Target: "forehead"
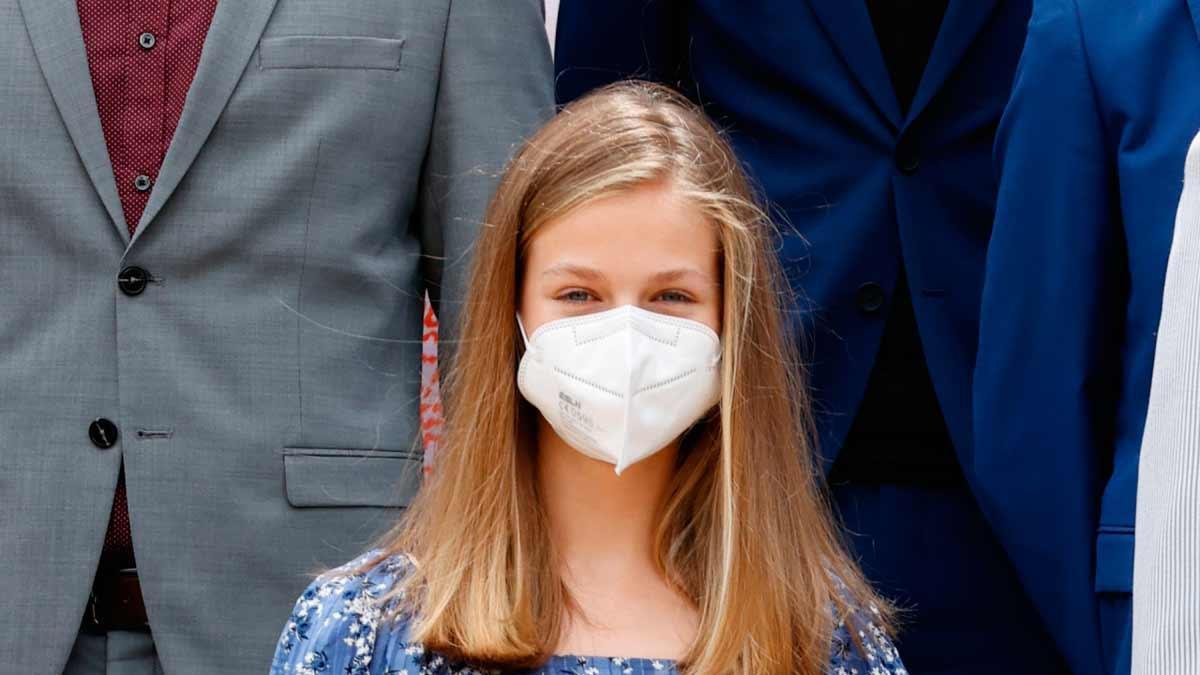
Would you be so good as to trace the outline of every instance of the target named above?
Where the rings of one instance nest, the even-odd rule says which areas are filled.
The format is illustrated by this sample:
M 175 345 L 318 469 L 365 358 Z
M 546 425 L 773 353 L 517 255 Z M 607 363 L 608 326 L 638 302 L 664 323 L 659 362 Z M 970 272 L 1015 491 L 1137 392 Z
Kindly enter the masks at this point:
M 700 267 L 702 271 L 715 275 L 719 242 L 716 230 L 695 205 L 683 198 L 667 183 L 654 183 L 600 198 L 546 223 L 533 234 L 529 243 L 525 264 L 527 273 L 557 264 L 565 259 L 586 264 L 606 271 L 645 272 L 649 273 L 683 264 Z

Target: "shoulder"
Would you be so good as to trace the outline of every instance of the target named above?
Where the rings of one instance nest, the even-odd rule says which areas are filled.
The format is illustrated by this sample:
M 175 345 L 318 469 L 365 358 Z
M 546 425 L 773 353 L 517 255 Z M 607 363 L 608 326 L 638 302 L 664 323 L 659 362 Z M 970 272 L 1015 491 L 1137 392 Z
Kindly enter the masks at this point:
M 851 624 L 840 620 L 835 628 L 829 670 L 829 675 L 908 675 L 898 651 L 886 633 L 873 622 L 859 613 L 858 619 Z
M 1079 8 L 1075 0 L 1036 0 L 1033 5 L 1030 19 L 1027 29 L 1026 50 L 1031 47 L 1066 52 L 1070 54 L 1077 54 L 1081 52 Z
M 1143 0 L 1133 4 L 1125 0 L 1034 0 L 1028 29 L 1030 38 L 1036 40 L 1057 40 L 1073 43 L 1078 41 L 1081 35 L 1107 48 L 1107 43 L 1100 41 L 1119 37 L 1139 45 L 1138 37 L 1157 31 L 1163 20 L 1176 20 L 1183 4 L 1168 0 Z
M 836 620 L 832 639 L 830 663 L 827 675 L 908 675 L 898 652 L 887 632 L 881 627 L 880 613 L 877 607 L 869 606 L 865 608 L 852 607 L 848 612 L 835 612 Z
M 349 675 L 368 675 L 381 623 L 395 604 L 388 596 L 411 565 L 409 558 L 400 556 L 381 558 L 380 551 L 372 550 L 345 564 L 324 574 L 310 584 L 298 598 L 279 639 L 270 671 L 271 675 L 308 675 L 325 672 L 345 673 Z

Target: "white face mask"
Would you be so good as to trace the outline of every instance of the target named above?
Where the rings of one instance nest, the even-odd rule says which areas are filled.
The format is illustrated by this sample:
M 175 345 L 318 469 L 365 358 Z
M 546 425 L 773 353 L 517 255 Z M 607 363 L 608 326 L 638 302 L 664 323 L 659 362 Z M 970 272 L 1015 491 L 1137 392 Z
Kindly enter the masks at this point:
M 660 450 L 682 434 L 720 400 L 720 338 L 710 328 L 698 322 L 662 315 L 627 305 L 612 310 L 549 322 L 527 337 L 521 327 L 527 348 L 518 369 L 518 388 L 525 399 L 535 406 L 564 441 L 587 456 L 614 464 L 617 473 Z

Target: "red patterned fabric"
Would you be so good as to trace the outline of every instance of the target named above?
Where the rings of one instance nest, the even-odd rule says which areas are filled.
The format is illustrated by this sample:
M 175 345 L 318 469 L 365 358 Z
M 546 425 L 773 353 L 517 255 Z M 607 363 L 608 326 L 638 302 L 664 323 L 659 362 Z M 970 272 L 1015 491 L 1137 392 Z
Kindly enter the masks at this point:
M 155 180 L 181 115 L 218 0 L 76 0 L 101 122 L 127 224 L 132 234 L 148 201 L 150 190 L 139 191 L 134 183 L 140 174 Z M 143 32 L 153 36 L 153 46 L 144 48 L 141 38 Z
M 427 473 L 432 469 L 443 430 L 444 425 L 440 392 L 438 361 L 439 322 L 426 294 L 424 305 L 424 323 L 421 376 L 422 384 L 420 398 L 420 420 L 424 453 L 424 468 Z
M 180 118 L 218 0 L 77 0 L 77 7 L 100 119 L 126 221 L 131 236 L 135 231 Z M 118 484 L 104 548 L 104 556 L 128 565 L 132 560 L 132 545 L 123 469 Z M 150 179 L 139 191 L 138 176 Z

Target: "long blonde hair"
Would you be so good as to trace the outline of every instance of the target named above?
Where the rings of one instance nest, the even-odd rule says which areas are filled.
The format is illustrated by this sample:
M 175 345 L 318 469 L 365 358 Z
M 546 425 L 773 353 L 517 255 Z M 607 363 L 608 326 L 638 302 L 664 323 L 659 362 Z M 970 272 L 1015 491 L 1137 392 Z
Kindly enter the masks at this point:
M 787 294 L 772 245 L 773 228 L 727 142 L 701 111 L 666 87 L 629 81 L 602 89 L 567 106 L 519 151 L 499 183 L 479 238 L 456 355 L 444 382 L 447 427 L 436 467 L 395 530 L 382 542 L 382 556 L 408 555 L 416 565 L 391 593 L 410 620 L 410 640 L 480 668 L 534 667 L 550 657 L 561 635 L 564 609 L 570 606 L 535 483 L 533 423 L 539 413 L 520 398 L 514 381 L 522 346 L 515 321 L 524 247 L 542 225 L 599 198 L 664 179 L 716 227 L 721 245 L 723 294 L 721 400 L 719 409 L 687 434 L 656 532 L 657 561 L 666 579 L 695 604 L 700 614 L 698 635 L 679 668 L 687 674 L 820 675 L 828 664 L 835 621 L 853 621 L 856 609 L 883 608 L 842 547 L 820 486 L 813 449 L 809 405 L 781 301 Z

